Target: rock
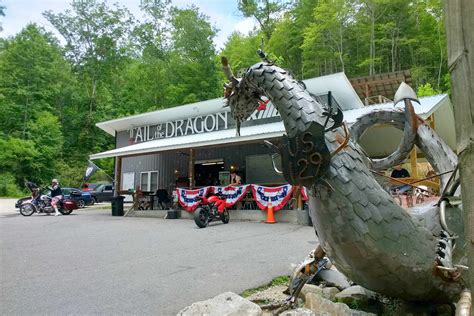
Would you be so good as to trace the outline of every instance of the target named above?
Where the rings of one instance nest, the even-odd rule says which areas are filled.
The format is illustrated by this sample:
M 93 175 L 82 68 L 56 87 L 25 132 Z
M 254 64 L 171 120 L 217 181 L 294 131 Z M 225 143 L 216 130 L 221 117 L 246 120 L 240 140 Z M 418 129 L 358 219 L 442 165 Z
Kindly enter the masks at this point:
M 180 311 L 177 315 L 184 316 L 204 315 L 213 316 L 218 316 L 225 315 L 229 316 L 246 315 L 258 316 L 262 315 L 262 309 L 256 304 L 251 302 L 232 292 L 226 292 L 211 299 L 204 301 L 196 302 Z
M 273 286 L 266 289 L 262 291 L 259 291 L 247 297 L 247 300 L 254 302 L 265 301 L 274 302 L 278 302 L 283 301 L 289 296 L 283 293 L 287 288 L 288 287 L 283 285 L 279 285 L 277 286 Z
M 326 269 L 328 270 L 323 270 L 319 272 L 319 273 L 315 278 L 315 280 L 319 281 L 323 281 L 330 287 L 336 287 L 341 290 L 343 290 L 350 287 L 350 285 L 347 279 L 343 274 L 336 270 L 332 269 Z
M 281 316 L 313 316 L 320 315 L 319 313 L 317 314 L 313 311 L 309 309 L 303 308 L 296 308 L 298 309 L 286 311 L 282 313 L 278 314 Z
M 342 302 L 347 304 L 351 304 L 355 302 L 359 303 L 361 305 L 366 305 L 366 302 L 370 299 L 377 299 L 377 294 L 360 286 L 356 285 L 357 286 L 352 286 L 346 289 L 335 295 L 335 299 L 339 302 Z
M 299 294 L 299 298 L 300 296 L 303 300 L 305 298 L 307 293 L 313 293 L 317 295 L 323 295 L 323 290 L 321 287 L 311 284 L 305 284 L 302 289 L 300 293 Z
M 323 297 L 332 301 L 334 301 L 335 297 L 336 294 L 340 293 L 340 290 L 338 288 L 334 287 L 324 287 L 326 288 L 322 288 L 322 297 Z
M 332 316 L 375 316 L 375 314 L 372 314 L 361 311 L 351 309 L 346 305 L 342 303 L 335 303 L 331 301 L 313 293 L 308 293 L 305 298 L 306 300 L 305 304 L 305 308 L 309 309 L 313 311 L 318 315 L 323 315 L 326 313 Z

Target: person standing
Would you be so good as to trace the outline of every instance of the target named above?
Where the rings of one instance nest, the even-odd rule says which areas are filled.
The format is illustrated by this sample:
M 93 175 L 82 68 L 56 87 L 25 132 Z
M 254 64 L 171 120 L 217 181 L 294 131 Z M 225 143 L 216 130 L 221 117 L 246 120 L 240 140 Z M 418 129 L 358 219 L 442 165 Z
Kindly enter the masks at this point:
M 51 204 L 55 211 L 55 216 L 58 216 L 60 213 L 58 209 L 58 204 L 63 197 L 63 194 L 61 189 L 59 185 L 59 183 L 57 179 L 53 179 L 52 181 L 52 185 L 50 188 L 51 192 L 51 196 L 52 200 L 51 199 Z
M 238 175 L 237 175 L 235 170 L 232 170 L 230 174 L 231 175 L 230 184 L 232 186 L 237 186 L 242 184 L 241 179 L 242 178 Z

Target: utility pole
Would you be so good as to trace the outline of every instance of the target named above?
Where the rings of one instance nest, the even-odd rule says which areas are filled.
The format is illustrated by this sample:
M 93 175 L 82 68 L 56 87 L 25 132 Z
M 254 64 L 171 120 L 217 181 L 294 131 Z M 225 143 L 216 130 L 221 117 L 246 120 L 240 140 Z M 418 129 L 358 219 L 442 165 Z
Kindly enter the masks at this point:
M 466 250 L 469 262 L 469 274 L 471 291 L 474 287 L 474 165 L 474 82 L 474 0 L 443 0 L 448 50 L 448 65 L 451 77 L 457 144 L 457 151 L 459 158 L 459 167 L 461 180 L 465 238 L 466 242 Z

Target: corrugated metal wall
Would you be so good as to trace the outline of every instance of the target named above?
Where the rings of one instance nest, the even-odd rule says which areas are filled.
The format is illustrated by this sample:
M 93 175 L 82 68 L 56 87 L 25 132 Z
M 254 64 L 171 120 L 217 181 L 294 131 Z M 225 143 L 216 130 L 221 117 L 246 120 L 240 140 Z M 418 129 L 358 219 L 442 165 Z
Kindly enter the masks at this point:
M 150 171 L 158 171 L 158 187 L 169 190 L 175 183 L 176 177 L 175 170 L 177 170 L 180 177 L 188 177 L 188 156 L 182 154 L 178 154 L 179 151 L 171 151 L 162 153 L 122 158 L 122 173 L 135 172 L 135 186 L 139 185 L 141 172 Z M 270 154 L 270 151 L 260 143 L 250 143 L 245 144 L 217 147 L 195 148 L 195 160 L 202 160 L 223 158 L 224 162 L 224 170 L 230 170 L 231 165 L 235 166 L 245 182 L 246 178 L 246 156 L 255 155 Z M 182 150 L 185 154 L 189 153 L 189 150 Z

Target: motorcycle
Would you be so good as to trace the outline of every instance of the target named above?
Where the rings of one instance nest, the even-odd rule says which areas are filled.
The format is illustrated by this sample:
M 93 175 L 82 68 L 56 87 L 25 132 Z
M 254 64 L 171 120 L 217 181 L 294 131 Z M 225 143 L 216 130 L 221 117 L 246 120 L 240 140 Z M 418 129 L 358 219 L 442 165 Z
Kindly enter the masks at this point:
M 200 204 L 194 213 L 194 220 L 196 224 L 199 228 L 203 228 L 207 227 L 210 222 L 217 220 L 221 220 L 225 224 L 229 223 L 230 218 L 229 211 L 225 208 L 226 200 L 224 196 L 213 195 L 207 198 L 205 197 L 200 197 Z
M 32 193 L 31 198 L 22 201 L 20 208 L 20 213 L 24 216 L 30 216 L 34 213 L 51 213 L 56 212 L 51 204 L 52 198 L 46 194 L 41 193 L 46 189 L 38 187 L 35 183 L 27 182 L 26 185 L 31 192 Z M 62 198 L 58 203 L 58 210 L 61 214 L 65 215 L 69 215 L 73 210 L 78 208 L 77 204 L 73 200 L 69 198 Z

